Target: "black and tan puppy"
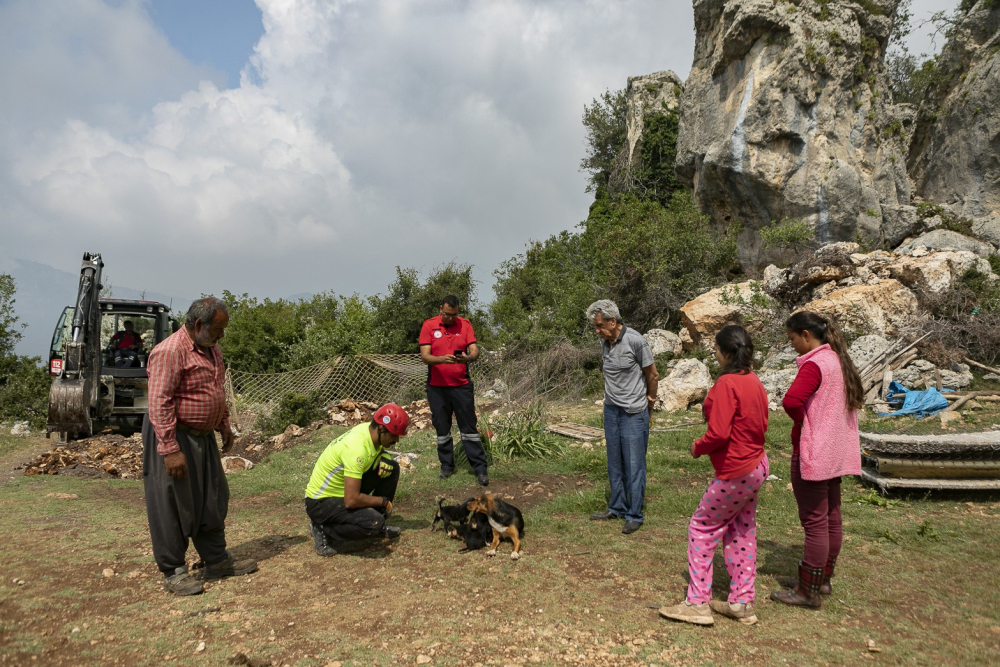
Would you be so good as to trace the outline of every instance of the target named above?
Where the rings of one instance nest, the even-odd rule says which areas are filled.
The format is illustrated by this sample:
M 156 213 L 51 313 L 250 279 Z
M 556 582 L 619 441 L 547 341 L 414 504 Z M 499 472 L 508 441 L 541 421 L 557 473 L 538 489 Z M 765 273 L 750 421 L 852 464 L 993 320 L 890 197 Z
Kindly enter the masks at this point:
M 443 505 L 444 497 L 438 497 L 438 508 L 435 514 L 432 524 L 432 532 L 436 527 L 437 523 L 441 522 L 444 531 L 450 536 L 457 539 L 462 539 L 457 530 L 458 527 L 467 523 L 470 514 L 469 505 L 475 498 L 469 498 L 463 504 L 449 505 Z
M 491 556 L 496 555 L 496 549 L 502 539 L 508 539 L 513 543 L 512 560 L 520 559 L 520 546 L 524 533 L 524 522 L 522 513 L 518 508 L 499 499 L 488 493 L 483 493 L 469 504 L 470 511 L 486 515 L 493 534 L 492 544 L 487 554 Z
M 491 542 L 493 535 L 493 531 L 486 516 L 479 513 L 473 513 L 467 522 L 459 525 L 456 530 L 458 538 L 464 540 L 466 546 L 459 550 L 459 553 L 463 553 L 482 549 Z

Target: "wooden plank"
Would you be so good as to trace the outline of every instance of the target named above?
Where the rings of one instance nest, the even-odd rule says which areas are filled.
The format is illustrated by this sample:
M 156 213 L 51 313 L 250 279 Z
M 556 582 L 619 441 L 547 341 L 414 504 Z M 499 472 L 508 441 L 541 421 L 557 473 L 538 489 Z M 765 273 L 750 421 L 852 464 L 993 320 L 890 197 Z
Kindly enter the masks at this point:
M 1000 374 L 1000 369 L 995 368 L 982 364 L 971 359 L 967 357 L 964 357 L 964 361 L 967 363 L 988 371 L 996 374 Z
M 564 436 L 580 440 L 592 440 L 604 437 L 604 431 L 596 428 L 571 422 L 564 422 L 557 424 L 548 426 L 546 430 Z

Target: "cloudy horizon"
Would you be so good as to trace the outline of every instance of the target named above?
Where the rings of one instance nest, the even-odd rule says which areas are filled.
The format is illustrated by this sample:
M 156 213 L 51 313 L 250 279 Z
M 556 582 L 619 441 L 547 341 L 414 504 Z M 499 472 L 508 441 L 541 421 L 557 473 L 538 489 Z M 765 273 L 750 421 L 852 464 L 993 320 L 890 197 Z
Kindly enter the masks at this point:
M 586 217 L 591 199 L 578 163 L 584 156 L 583 106 L 607 89 L 622 89 L 628 76 L 669 69 L 686 79 L 694 43 L 691 2 L 676 0 L 462 2 L 458 0 L 426 0 L 406 3 L 311 0 L 256 0 L 261 32 L 245 59 L 238 56 L 240 47 L 219 39 L 217 58 L 198 58 L 164 19 L 163 0 L 62 0 L 45 2 L 0 1 L 0 51 L 4 58 L 0 171 L 0 253 L 74 272 L 84 250 L 101 251 L 115 283 L 177 296 L 230 291 L 272 298 L 323 291 L 374 294 L 394 280 L 396 265 L 427 271 L 452 261 L 474 265 L 481 301 L 491 300 L 492 273 L 499 263 L 523 251 L 526 243 L 573 227 Z M 237 78 L 219 63 L 244 61 Z M 953 2 L 919 0 L 916 10 Z M 226 5 L 246 7 L 250 0 L 226 0 Z

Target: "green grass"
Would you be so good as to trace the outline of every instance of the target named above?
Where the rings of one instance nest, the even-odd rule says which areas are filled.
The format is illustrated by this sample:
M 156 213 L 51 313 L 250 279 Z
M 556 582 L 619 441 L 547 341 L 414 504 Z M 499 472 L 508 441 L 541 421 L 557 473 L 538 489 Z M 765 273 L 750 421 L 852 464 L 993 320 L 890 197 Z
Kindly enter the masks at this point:
M 432 656 L 433 665 L 586 663 L 590 664 L 857 664 L 871 660 L 903 664 L 989 664 L 1000 649 L 1000 591 L 988 584 L 998 578 L 1000 494 L 908 494 L 887 500 L 849 479 L 843 485 L 846 542 L 831 597 L 817 613 L 779 607 L 766 599 L 778 576 L 792 573 L 802 553 L 802 535 L 788 481 L 790 421 L 773 414 L 767 442 L 772 473 L 781 478 L 763 486 L 758 513 L 760 552 L 757 586 L 759 624 L 751 629 L 720 618 L 713 629 L 664 622 L 646 605 L 673 603 L 683 598 L 686 582 L 686 525 L 712 473 L 708 459 L 692 459 L 687 450 L 700 429 L 654 434 L 649 445 L 646 521 L 639 533 L 624 537 L 617 522 L 589 523 L 586 514 L 606 507 L 607 480 L 603 449 L 567 441 L 557 455 L 524 461 L 497 462 L 490 470 L 493 491 L 519 493 L 528 482 L 541 481 L 551 492 L 524 505 L 527 529 L 520 562 L 509 561 L 509 545 L 502 545 L 496 558 L 457 553 L 459 543 L 427 530 L 438 493 L 458 500 L 478 489 L 471 472 L 460 468 L 449 480 L 438 480 L 433 436 L 423 432 L 402 440 L 396 449 L 419 454 L 415 470 L 402 476 L 393 522 L 406 529 L 398 542 L 324 560 L 313 555 L 300 500 L 316 456 L 341 429 L 325 428 L 292 449 L 274 454 L 251 471 L 230 476 L 232 499 L 227 527 L 231 548 L 260 558 L 262 568 L 255 575 L 212 585 L 202 597 L 176 598 L 164 594 L 150 556 L 141 482 L 22 476 L 0 486 L 3 580 L 0 584 L 0 660 L 17 663 L 223 664 L 236 653 L 289 665 L 373 665 L 414 664 L 418 654 Z M 573 407 L 573 421 L 595 420 L 598 406 Z M 716 563 L 717 596 L 727 585 L 724 567 Z M 870 655 L 865 647 L 870 638 L 883 652 Z M 52 493 L 76 493 L 77 499 L 57 499 Z M 113 579 L 100 574 L 105 566 L 116 570 Z M 219 612 L 191 616 L 218 606 Z

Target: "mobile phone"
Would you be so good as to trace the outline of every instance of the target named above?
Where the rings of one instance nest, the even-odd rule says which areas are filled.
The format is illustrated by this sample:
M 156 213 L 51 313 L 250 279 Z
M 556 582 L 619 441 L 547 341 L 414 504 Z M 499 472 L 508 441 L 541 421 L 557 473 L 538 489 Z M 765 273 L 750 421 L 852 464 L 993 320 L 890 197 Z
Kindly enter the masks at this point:
M 466 350 L 462 349 L 457 349 L 454 351 L 454 355 L 456 356 L 460 356 L 464 354 Z

